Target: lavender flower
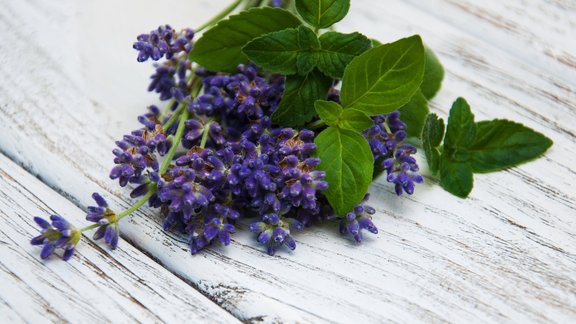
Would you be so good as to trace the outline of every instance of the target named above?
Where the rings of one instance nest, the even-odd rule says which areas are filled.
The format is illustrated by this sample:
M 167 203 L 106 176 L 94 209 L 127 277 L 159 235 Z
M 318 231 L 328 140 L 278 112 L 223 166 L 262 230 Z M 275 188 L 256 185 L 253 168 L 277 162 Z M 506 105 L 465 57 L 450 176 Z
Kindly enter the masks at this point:
M 280 102 L 284 86 L 284 79 L 279 76 L 273 76 L 268 80 L 260 75 L 256 67 L 252 65 L 238 65 L 239 72 L 231 75 L 221 74 L 209 75 L 204 78 L 203 83 L 205 89 L 205 93 L 192 102 L 189 107 L 190 110 L 200 115 L 213 116 L 226 116 L 233 113 L 242 123 L 247 121 L 241 117 L 246 117 L 250 119 L 259 119 L 274 111 Z M 205 76 L 207 72 L 201 71 Z
M 367 138 L 376 161 L 381 167 L 387 171 L 387 181 L 395 184 L 395 194 L 400 195 L 404 192 L 413 195 L 415 184 L 423 182 L 423 177 L 418 173 L 419 169 L 417 162 L 411 155 L 416 154 L 416 148 L 409 144 L 405 144 L 406 134 L 406 124 L 400 120 L 400 113 L 396 111 L 386 115 L 380 115 L 372 117 L 374 121 L 374 125 L 364 132 L 364 136 Z
M 86 220 L 100 224 L 100 226 L 94 234 L 93 239 L 98 240 L 104 238 L 105 242 L 113 249 L 116 249 L 119 241 L 119 234 L 118 219 L 116 213 L 109 208 L 105 199 L 99 193 L 93 193 L 92 196 L 98 206 L 89 206 Z
M 203 226 L 194 229 L 190 242 L 191 253 L 195 254 L 203 248 L 212 243 L 217 238 L 220 243 L 225 246 L 229 245 L 231 241 L 231 236 L 235 231 L 235 227 L 231 222 L 237 219 L 240 215 L 237 211 L 224 205 L 216 203 L 218 204 L 211 205 L 210 208 L 203 213 L 204 221 Z
M 321 161 L 316 158 L 308 158 L 301 162 L 295 155 L 288 155 L 281 163 L 283 176 L 287 179 L 284 186 L 279 194 L 279 198 L 287 199 L 295 207 L 301 207 L 305 209 L 316 209 L 317 191 L 328 189 L 328 183 L 322 180 L 325 176 L 325 172 L 321 171 L 312 171 Z
M 172 98 L 172 89 L 177 86 L 175 79 L 176 72 L 176 68 L 174 66 L 178 64 L 177 60 L 173 59 L 168 61 L 163 64 L 156 64 L 155 67 L 156 69 L 154 74 L 150 77 L 151 81 L 148 87 L 148 91 L 153 92 L 160 94 L 160 101 L 168 100 Z
M 115 156 L 114 161 L 117 165 L 110 171 L 110 179 L 119 179 L 120 186 L 126 186 L 129 182 L 140 185 L 131 193 L 131 197 L 137 197 L 145 194 L 148 190 L 151 176 L 159 170 L 159 163 L 155 155 L 164 156 L 172 146 L 167 134 L 158 120 L 157 108 L 151 107 L 149 113 L 138 118 L 140 122 L 144 125 L 144 128 L 133 131 L 130 135 L 125 135 L 123 140 L 115 142 L 119 148 L 112 150 Z
M 46 259 L 58 248 L 65 249 L 62 258 L 64 261 L 68 261 L 73 255 L 75 251 L 75 247 L 80 240 L 82 233 L 62 217 L 58 215 L 53 215 L 49 218 L 52 222 L 51 224 L 46 220 L 40 217 L 34 217 L 34 220 L 41 229 L 41 235 L 34 237 L 31 241 L 31 245 L 42 245 L 41 256 L 42 259 Z
M 194 37 L 194 31 L 190 29 L 186 29 L 179 33 L 177 33 L 170 25 L 159 26 L 159 27 L 148 34 L 142 34 L 137 37 L 137 42 L 133 43 L 133 48 L 139 52 L 137 60 L 140 62 L 144 62 L 150 58 L 156 62 L 166 55 L 166 59 L 170 59 L 176 54 L 183 52 L 188 53 L 192 48 L 192 40 Z
M 415 158 L 410 155 L 416 153 L 416 148 L 413 146 L 408 144 L 404 144 L 397 148 L 393 157 L 384 160 L 382 166 L 387 170 L 387 181 L 395 184 L 395 191 L 397 195 L 401 195 L 404 191 L 408 194 L 413 194 L 414 190 L 415 184 L 423 182 L 423 177 L 418 173 L 419 169 Z
M 277 213 L 264 214 L 261 221 L 250 224 L 250 231 L 258 234 L 257 238 L 258 242 L 266 246 L 268 255 L 274 255 L 280 247 L 285 246 L 292 250 L 296 249 L 296 243 L 294 239 L 291 235 L 291 229 L 300 230 L 303 228 L 303 224 L 299 221 L 293 218 L 288 218 L 281 216 Z M 284 208 L 280 214 L 287 212 L 291 207 Z
M 177 213 L 181 212 L 185 221 L 189 221 L 196 212 L 196 210 L 207 206 L 215 198 L 211 190 L 202 184 L 204 161 L 200 158 L 194 160 L 194 167 L 175 167 L 167 171 L 167 177 L 171 180 L 167 182 L 161 182 L 159 185 L 158 197 L 162 202 L 169 203 L 168 208 L 173 212 Z
M 367 230 L 373 234 L 377 234 L 378 230 L 371 220 L 372 215 L 375 214 L 375 209 L 365 204 L 369 198 L 369 194 L 367 194 L 361 203 L 354 207 L 353 211 L 349 212 L 345 217 L 340 220 L 339 228 L 341 234 L 350 234 L 357 242 L 361 242 L 363 238 L 362 230 Z

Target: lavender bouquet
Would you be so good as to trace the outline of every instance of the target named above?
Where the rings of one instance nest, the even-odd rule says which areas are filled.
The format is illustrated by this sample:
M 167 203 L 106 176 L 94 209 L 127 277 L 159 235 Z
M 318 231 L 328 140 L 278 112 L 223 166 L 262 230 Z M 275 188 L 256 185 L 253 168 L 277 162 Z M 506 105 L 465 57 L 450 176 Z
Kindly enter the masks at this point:
M 271 256 L 283 247 L 296 249 L 294 233 L 316 223 L 337 221 L 341 232 L 361 243 L 364 232 L 378 233 L 372 219 L 375 209 L 367 205 L 369 184 L 381 173 L 399 195 L 414 193 L 416 184 L 423 182 L 415 155 L 418 145 L 424 149 L 431 176 L 438 175 L 441 187 L 463 199 L 472 191 L 473 174 L 502 170 L 538 157 L 553 144 L 548 138 L 522 125 L 506 120 L 476 122 L 467 102 L 459 97 L 450 111 L 447 125 L 436 115 L 429 112 L 428 103 L 440 89 L 444 71 L 438 59 L 417 34 L 386 45 L 359 33 L 343 34 L 329 29 L 347 15 L 350 0 L 301 0 L 289 1 L 237 0 L 206 24 L 196 29 L 176 30 L 167 24 L 139 37 L 133 46 L 139 62 L 156 61 L 148 90 L 158 94 L 165 107 L 150 106 L 138 119 L 143 126 L 120 139 L 113 151 L 115 165 L 108 176 L 129 189 L 131 197 L 138 200 L 131 208 L 115 213 L 100 194 L 94 193 L 95 206 L 88 207 L 86 220 L 94 224 L 81 228 L 75 227 L 58 214 L 50 217 L 51 222 L 39 217 L 34 218 L 42 232 L 30 243 L 42 246 L 41 257 L 46 258 L 61 248 L 64 261 L 72 257 L 83 232 L 95 229 L 94 239 L 103 239 L 113 249 L 118 246 L 121 220 L 145 204 L 158 209 L 164 218 L 163 228 L 188 234 L 192 255 L 212 244 L 229 245 L 240 218 L 252 219 L 249 228 Z

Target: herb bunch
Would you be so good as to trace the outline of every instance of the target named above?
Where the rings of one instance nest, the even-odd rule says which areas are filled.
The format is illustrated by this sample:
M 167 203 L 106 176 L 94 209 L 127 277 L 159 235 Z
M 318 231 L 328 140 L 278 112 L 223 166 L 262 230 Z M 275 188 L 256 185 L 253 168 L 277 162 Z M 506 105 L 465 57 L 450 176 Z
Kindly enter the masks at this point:
M 116 214 L 99 193 L 93 193 L 95 206 L 88 207 L 86 219 L 94 224 L 78 229 L 58 215 L 51 216 L 52 223 L 36 216 L 41 232 L 31 243 L 42 246 L 41 258 L 47 258 L 58 248 L 64 249 L 63 259 L 71 259 L 82 232 L 95 229 L 94 239 L 102 239 L 114 249 L 119 241 L 119 221 L 145 204 L 158 209 L 164 218 L 163 228 L 188 235 L 192 254 L 215 242 L 228 246 L 241 218 L 250 219 L 249 228 L 271 256 L 283 247 L 295 250 L 294 232 L 324 221 L 337 221 L 341 232 L 361 243 L 364 232 L 378 233 L 372 220 L 375 210 L 367 204 L 369 185 L 382 173 L 398 195 L 414 193 L 416 184 L 423 182 L 415 155 L 417 142 L 423 147 L 431 174 L 439 174 L 441 187 L 463 199 L 472 191 L 473 173 L 498 171 L 533 159 L 544 153 L 553 144 L 548 138 L 522 125 L 506 120 L 476 122 L 467 102 L 460 97 L 453 105 L 446 128 L 443 120 L 430 113 L 427 104 L 439 90 L 444 74 L 442 64 L 417 34 L 385 45 L 356 32 L 347 34 L 326 30 L 345 17 L 350 7 L 350 0 L 236 1 L 199 29 L 176 30 L 167 24 L 137 38 L 134 47 L 139 62 L 154 61 L 155 68 L 148 90 L 158 94 L 165 107 L 150 106 L 138 119 L 142 126 L 116 142 L 113 167 L 109 176 L 122 186 L 131 188 L 130 197 L 139 199 L 131 208 Z M 246 9 L 230 17 L 241 5 Z

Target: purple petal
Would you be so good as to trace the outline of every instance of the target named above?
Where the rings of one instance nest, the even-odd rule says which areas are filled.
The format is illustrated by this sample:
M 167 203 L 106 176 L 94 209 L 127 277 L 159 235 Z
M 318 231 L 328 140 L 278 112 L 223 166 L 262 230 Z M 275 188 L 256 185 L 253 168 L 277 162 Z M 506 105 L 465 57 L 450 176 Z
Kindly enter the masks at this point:
M 44 259 L 48 258 L 54 251 L 55 250 L 55 246 L 53 244 L 49 243 L 47 244 L 45 244 L 41 251 L 41 258 Z
M 40 217 L 34 217 L 33 219 L 36 223 L 37 225 L 43 229 L 47 229 L 51 227 L 50 223 L 46 220 Z
M 108 207 L 108 205 L 105 199 L 99 194 L 95 192 L 95 193 L 92 194 L 92 197 L 95 201 L 99 207 L 103 207 L 104 208 Z

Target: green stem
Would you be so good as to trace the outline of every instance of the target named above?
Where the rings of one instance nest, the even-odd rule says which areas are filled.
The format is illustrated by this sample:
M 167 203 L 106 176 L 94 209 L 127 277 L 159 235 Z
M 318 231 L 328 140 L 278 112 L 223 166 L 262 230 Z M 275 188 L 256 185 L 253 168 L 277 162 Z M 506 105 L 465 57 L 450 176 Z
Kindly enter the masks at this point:
M 184 104 L 181 104 L 174 112 L 170 118 L 162 127 L 165 130 L 167 130 L 178 118 L 182 110 L 186 108 Z
M 146 195 L 145 195 L 135 204 L 131 207 L 118 214 L 116 222 L 117 222 L 121 219 L 129 215 L 134 212 L 148 201 L 150 197 L 156 193 L 157 191 L 157 186 L 155 185 L 151 188 L 149 188 L 149 190 Z
M 204 128 L 201 140 L 200 147 L 204 149 L 208 138 L 210 125 L 213 123 L 213 120 L 211 120 L 207 122 Z
M 308 128 L 312 130 L 314 130 L 322 127 L 327 126 L 325 122 L 322 120 L 318 120 L 316 121 L 311 123 L 305 126 Z
M 234 11 L 244 0 L 237 0 L 224 9 L 210 20 L 196 29 L 195 32 L 198 33 L 207 28 L 217 23 L 224 18 Z
M 93 224 L 80 229 L 80 232 L 88 231 L 89 230 L 102 226 L 101 224 L 95 223 L 97 224 Z
M 164 109 L 161 113 L 161 117 L 163 118 L 165 116 L 169 113 L 170 109 L 174 103 L 175 101 L 175 99 L 173 97 L 167 104 Z
M 177 130 L 172 142 L 172 146 L 168 152 L 165 156 L 159 171 L 159 174 L 162 175 L 166 172 L 178 148 L 183 135 L 184 134 L 185 124 L 188 118 L 188 114 L 189 114 L 187 109 L 183 109 L 181 113 L 180 119 Z

